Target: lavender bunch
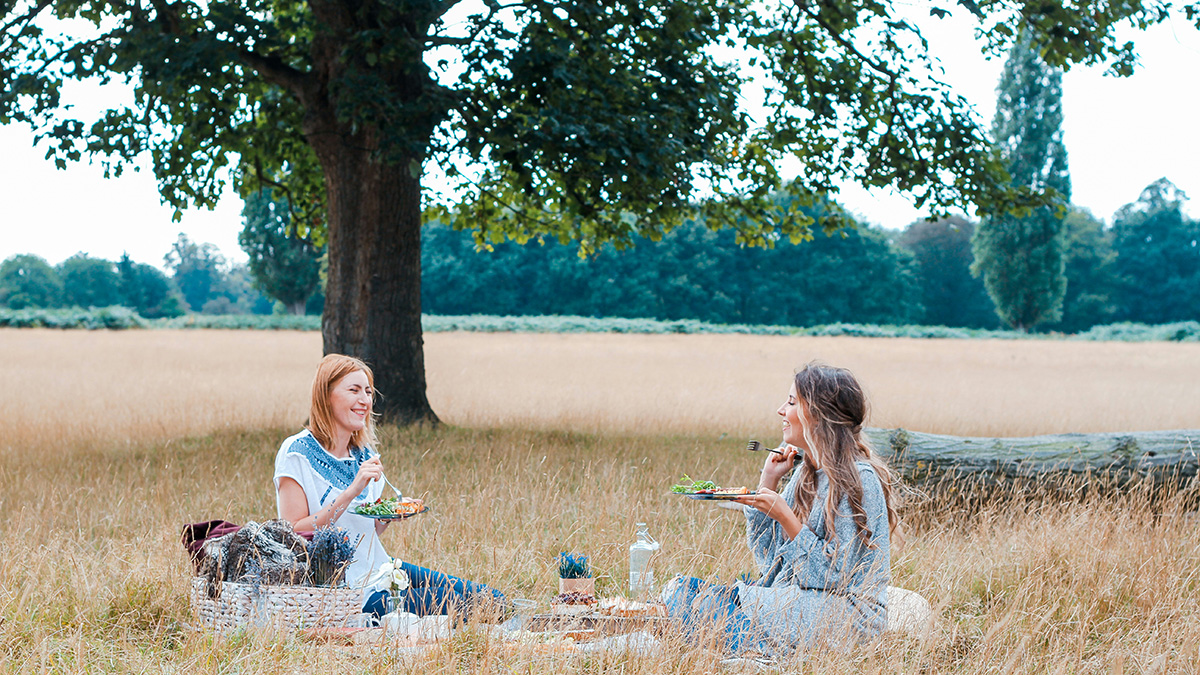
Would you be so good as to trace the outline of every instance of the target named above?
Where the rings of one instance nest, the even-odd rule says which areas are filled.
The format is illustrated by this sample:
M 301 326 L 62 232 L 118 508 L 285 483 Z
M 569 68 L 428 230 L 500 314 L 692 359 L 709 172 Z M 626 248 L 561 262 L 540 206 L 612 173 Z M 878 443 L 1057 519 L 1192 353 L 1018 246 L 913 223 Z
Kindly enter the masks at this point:
M 337 586 L 342 584 L 345 570 L 353 559 L 354 550 L 349 541 L 349 534 L 343 529 L 331 526 L 318 528 L 308 546 L 309 571 L 309 584 L 316 586 Z

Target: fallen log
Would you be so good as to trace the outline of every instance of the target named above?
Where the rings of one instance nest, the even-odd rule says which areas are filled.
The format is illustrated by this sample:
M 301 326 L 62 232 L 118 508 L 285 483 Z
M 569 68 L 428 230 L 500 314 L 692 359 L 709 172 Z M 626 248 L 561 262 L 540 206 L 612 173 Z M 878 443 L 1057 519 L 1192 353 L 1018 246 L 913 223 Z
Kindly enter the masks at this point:
M 1014 484 L 1072 483 L 1077 486 L 1092 484 L 1120 487 L 1149 480 L 1153 486 L 1180 489 L 1192 484 L 1200 467 L 1200 429 L 1182 430 L 1082 434 L 1076 433 L 1010 438 L 963 437 L 922 433 L 901 429 L 872 429 L 865 431 L 875 448 L 906 481 L 914 485 L 929 487 L 951 485 L 994 486 Z

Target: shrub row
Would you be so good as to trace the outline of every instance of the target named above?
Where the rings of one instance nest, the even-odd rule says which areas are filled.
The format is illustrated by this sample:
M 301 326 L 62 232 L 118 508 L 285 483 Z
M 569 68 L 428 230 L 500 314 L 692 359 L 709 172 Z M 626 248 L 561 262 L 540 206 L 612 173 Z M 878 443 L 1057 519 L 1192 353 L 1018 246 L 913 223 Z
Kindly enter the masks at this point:
M 150 323 L 150 327 L 168 329 L 225 329 L 248 330 L 287 330 L 316 331 L 321 329 L 321 317 L 308 315 L 214 315 L 190 314 L 179 317 L 155 320 Z
M 76 308 L 56 309 L 21 309 L 17 310 L 0 308 L 0 327 L 32 328 L 83 329 L 116 329 L 145 328 L 153 324 L 129 308 L 121 306 L 112 306 L 103 308 L 87 309 Z
M 712 324 L 694 320 L 662 321 L 649 319 L 597 318 L 570 316 L 448 316 L 424 315 L 421 322 L 425 332 L 484 332 L 694 334 L 700 333 L 908 338 L 986 339 L 1072 339 L 1094 341 L 1200 341 L 1200 323 L 1193 321 L 1156 325 L 1125 323 L 1098 326 L 1077 335 L 1054 333 L 1023 334 L 1013 331 L 959 328 L 942 326 L 880 325 L 838 323 L 803 328 L 761 325 Z M 231 329 L 316 331 L 321 328 L 321 317 L 286 315 L 190 315 L 168 319 L 147 320 L 125 307 L 115 306 L 95 309 L 0 309 L 0 327 L 80 329 Z
M 1073 336 L 1077 339 L 1101 341 L 1165 341 L 1188 342 L 1200 341 L 1200 321 L 1186 321 L 1163 324 L 1151 325 L 1139 323 L 1119 323 L 1092 327 L 1087 331 Z

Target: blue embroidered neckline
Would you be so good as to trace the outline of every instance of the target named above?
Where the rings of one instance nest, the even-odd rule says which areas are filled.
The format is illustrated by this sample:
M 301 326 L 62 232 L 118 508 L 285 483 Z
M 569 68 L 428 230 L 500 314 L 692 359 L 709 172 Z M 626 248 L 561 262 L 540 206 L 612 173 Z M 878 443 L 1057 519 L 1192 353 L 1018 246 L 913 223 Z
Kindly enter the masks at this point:
M 333 486 L 343 491 L 349 488 L 361 464 L 370 457 L 370 449 L 350 449 L 351 457 L 347 460 L 339 460 L 328 453 L 310 433 L 299 437 L 289 449 L 289 452 L 297 452 L 305 457 L 313 469 Z M 356 499 L 368 499 L 368 486 L 358 495 Z

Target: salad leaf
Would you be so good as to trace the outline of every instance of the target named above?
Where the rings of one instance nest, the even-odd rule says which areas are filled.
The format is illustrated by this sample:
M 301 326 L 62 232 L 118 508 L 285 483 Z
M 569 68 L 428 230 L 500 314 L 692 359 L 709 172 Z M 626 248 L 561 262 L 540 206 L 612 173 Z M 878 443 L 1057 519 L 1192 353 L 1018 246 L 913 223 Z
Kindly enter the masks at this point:
M 671 487 L 672 493 L 682 493 L 684 494 L 693 493 L 699 490 L 710 489 L 716 489 L 717 486 L 714 482 L 705 480 L 700 481 L 696 481 L 685 473 L 680 481 L 686 481 L 686 485 L 682 482 Z
M 365 504 L 357 506 L 354 510 L 356 514 L 381 516 L 392 515 L 396 513 L 399 500 L 397 497 L 381 498 L 370 504 Z

